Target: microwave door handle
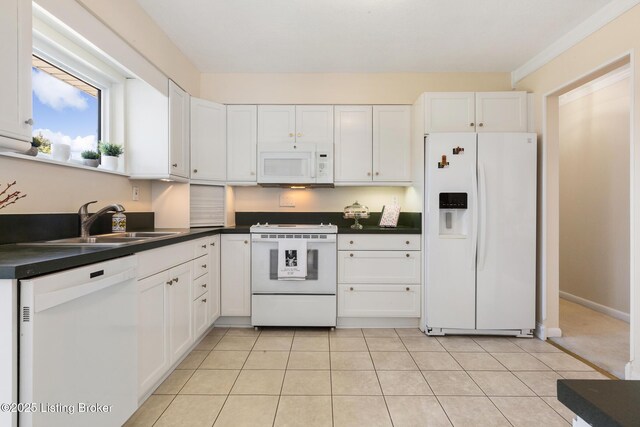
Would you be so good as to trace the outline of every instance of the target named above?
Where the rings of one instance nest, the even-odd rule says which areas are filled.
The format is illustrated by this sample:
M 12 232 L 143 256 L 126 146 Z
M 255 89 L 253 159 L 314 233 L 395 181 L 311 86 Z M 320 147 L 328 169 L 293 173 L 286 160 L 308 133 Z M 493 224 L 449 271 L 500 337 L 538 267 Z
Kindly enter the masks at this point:
M 311 178 L 314 178 L 315 180 L 316 170 L 315 172 L 316 167 L 317 157 L 317 153 L 313 152 L 312 151 L 311 167 Z

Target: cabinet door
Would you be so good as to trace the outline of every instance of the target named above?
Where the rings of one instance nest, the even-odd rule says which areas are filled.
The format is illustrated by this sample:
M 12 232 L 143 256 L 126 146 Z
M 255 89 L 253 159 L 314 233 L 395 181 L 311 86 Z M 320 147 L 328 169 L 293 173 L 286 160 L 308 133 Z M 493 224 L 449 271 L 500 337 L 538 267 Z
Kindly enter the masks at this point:
M 186 263 L 169 270 L 169 281 L 171 281 L 171 285 L 169 285 L 169 331 L 170 353 L 171 364 L 173 363 L 183 355 L 193 342 L 194 338 L 192 324 L 192 284 L 191 263 Z
M 475 92 L 433 92 L 425 94 L 425 133 L 444 132 L 475 132 Z
M 30 142 L 32 138 L 31 112 L 32 108 L 31 79 L 32 26 L 31 1 L 27 0 L 3 0 L 0 6 L 0 56 L 2 63 L 0 69 L 0 117 L 0 137 L 6 137 Z
M 527 99 L 526 92 L 505 92 L 488 92 L 476 93 L 476 110 L 477 132 L 527 132 Z
M 165 271 L 138 281 L 137 287 L 138 291 L 138 391 L 139 396 L 144 395 L 163 375 L 170 366 L 170 362 L 168 341 L 169 337 L 168 330 L 168 289 L 169 273 Z
M 420 283 L 420 251 L 338 251 L 338 283 L 384 283 L 415 284 Z
M 232 182 L 256 182 L 257 178 L 256 172 L 257 166 L 257 106 L 253 105 L 229 105 L 227 108 L 227 181 Z
M 338 317 L 420 317 L 420 285 L 357 285 L 338 285 Z
M 191 179 L 201 181 L 226 181 L 226 109 L 224 105 L 192 97 L 190 114 L 191 122 L 190 130 L 191 136 L 190 140 L 191 150 Z
M 258 144 L 267 144 L 288 142 L 292 143 L 295 142 L 295 106 L 291 105 L 260 105 L 258 108 Z
M 209 273 L 209 313 L 208 326 L 214 323 L 220 316 L 220 239 L 220 235 L 216 235 L 209 241 L 210 249 L 210 265 L 211 267 Z
M 373 106 L 373 181 L 398 182 L 409 182 L 411 178 L 411 106 Z
M 335 182 L 372 182 L 372 106 L 335 106 L 335 125 L 334 148 Z
M 333 144 L 333 106 L 327 105 L 304 105 L 295 107 L 296 113 L 296 142 L 303 142 L 323 144 Z
M 189 126 L 190 122 L 189 117 L 189 94 L 169 79 L 169 159 L 170 165 L 169 170 L 170 174 L 186 178 L 189 177 Z
M 250 271 L 251 266 L 250 257 L 250 234 L 221 235 L 221 316 L 251 316 L 251 294 Z
M 197 339 L 205 332 L 209 325 L 208 322 L 208 311 L 210 302 L 209 297 L 209 292 L 207 291 L 193 301 L 193 309 L 192 307 L 193 318 L 194 338 Z

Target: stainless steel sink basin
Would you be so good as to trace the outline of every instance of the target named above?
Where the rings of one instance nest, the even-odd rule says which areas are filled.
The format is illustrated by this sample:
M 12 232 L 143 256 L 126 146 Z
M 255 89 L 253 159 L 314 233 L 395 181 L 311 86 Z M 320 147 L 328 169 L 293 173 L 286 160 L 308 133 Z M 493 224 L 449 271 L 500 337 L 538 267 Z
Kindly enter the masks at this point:
M 131 243 L 146 241 L 168 237 L 180 234 L 180 232 L 128 232 L 126 233 L 115 233 L 91 236 L 86 238 L 80 237 L 75 237 L 48 241 L 28 243 L 23 243 L 20 245 L 53 246 L 119 246 Z

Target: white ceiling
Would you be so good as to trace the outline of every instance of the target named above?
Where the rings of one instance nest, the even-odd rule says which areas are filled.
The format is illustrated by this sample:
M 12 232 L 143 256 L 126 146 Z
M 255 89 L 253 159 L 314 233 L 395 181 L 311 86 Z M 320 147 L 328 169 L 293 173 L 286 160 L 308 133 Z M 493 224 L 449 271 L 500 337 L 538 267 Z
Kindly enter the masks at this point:
M 442 71 L 511 72 L 613 0 L 179 0 L 136 0 L 202 72 L 435 72 Z

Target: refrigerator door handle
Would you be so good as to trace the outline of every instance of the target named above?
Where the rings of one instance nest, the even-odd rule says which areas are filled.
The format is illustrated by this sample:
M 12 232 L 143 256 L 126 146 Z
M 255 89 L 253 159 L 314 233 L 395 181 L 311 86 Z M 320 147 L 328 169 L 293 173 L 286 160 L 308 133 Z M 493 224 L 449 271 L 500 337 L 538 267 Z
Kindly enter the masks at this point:
M 471 187 L 472 191 L 472 209 L 471 234 L 472 232 L 471 241 L 471 249 L 470 247 L 471 257 L 470 255 L 471 263 L 470 268 L 475 271 L 476 265 L 477 248 L 478 238 L 478 182 L 477 173 L 472 173 L 472 183 Z
M 479 243 L 478 256 L 478 269 L 483 270 L 484 269 L 486 254 L 487 226 L 487 209 L 486 205 L 487 201 L 485 168 L 483 162 L 478 162 L 479 181 L 480 193 L 478 200 L 480 206 L 479 223 L 479 235 L 478 239 Z

